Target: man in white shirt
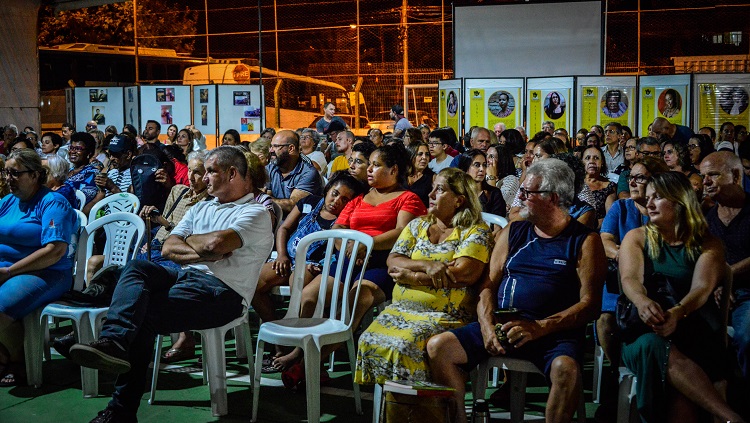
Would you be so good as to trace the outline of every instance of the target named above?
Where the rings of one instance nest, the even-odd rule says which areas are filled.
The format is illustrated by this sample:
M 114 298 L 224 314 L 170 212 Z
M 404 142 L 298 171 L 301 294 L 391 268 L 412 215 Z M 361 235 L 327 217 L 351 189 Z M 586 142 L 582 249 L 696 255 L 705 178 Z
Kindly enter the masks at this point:
M 165 241 L 162 251 L 164 257 L 182 265 L 180 270 L 171 269 L 143 260 L 133 260 L 126 265 L 115 289 L 105 325 L 98 340 L 87 345 L 77 344 L 70 349 L 71 358 L 80 365 L 119 374 L 112 401 L 92 422 L 135 422 L 137 410 L 146 384 L 146 374 L 152 357 L 154 340 L 157 333 L 170 333 L 219 327 L 240 316 L 243 310 L 243 303 L 251 304 L 261 267 L 272 248 L 271 218 L 265 207 L 254 201 L 246 159 L 240 150 L 225 145 L 210 151 L 205 162 L 206 173 L 204 179 L 213 200 L 198 203 L 191 208 Z
M 429 163 L 428 166 L 433 172 L 438 173 L 443 169 L 449 167 L 453 158 L 448 155 L 445 150 L 446 145 L 448 144 L 447 133 L 443 131 L 433 131 L 428 138 L 428 144 L 430 155 L 434 157 Z

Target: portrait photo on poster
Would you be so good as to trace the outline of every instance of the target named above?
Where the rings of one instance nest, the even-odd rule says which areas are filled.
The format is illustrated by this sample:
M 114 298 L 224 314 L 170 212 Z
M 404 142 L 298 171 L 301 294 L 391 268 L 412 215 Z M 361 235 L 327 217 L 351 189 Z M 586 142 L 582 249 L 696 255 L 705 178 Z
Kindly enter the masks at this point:
M 128 103 L 133 103 L 134 101 L 134 92 L 135 88 L 131 88 L 133 87 L 127 89 L 127 99 Z
M 107 102 L 108 100 L 107 90 L 105 89 L 89 89 L 89 96 L 90 102 Z
M 175 100 L 175 89 L 173 88 L 166 88 L 165 93 L 165 97 L 166 101 L 170 102 L 174 102 Z
M 250 104 L 250 93 L 247 91 L 234 91 L 233 94 L 233 104 L 236 106 L 246 106 Z
M 173 122 L 172 107 L 171 105 L 162 105 L 161 108 L 161 123 L 164 124 L 172 124 Z
M 447 103 L 446 101 L 447 112 L 450 117 L 454 117 L 456 115 L 458 106 L 458 102 L 456 93 L 454 91 L 450 91 L 448 94 Z
M 546 116 L 551 119 L 554 120 L 561 118 L 564 115 L 566 106 L 566 101 L 563 95 L 557 91 L 552 91 L 548 93 L 544 101 L 544 111 Z
M 202 103 L 208 103 L 209 97 L 209 90 L 207 89 L 200 89 L 199 92 L 199 102 Z
M 661 114 L 666 118 L 671 118 L 678 115 L 682 107 L 682 100 L 681 96 L 677 90 L 670 88 L 663 90 L 659 97 L 657 107 Z
M 607 116 L 611 118 L 618 118 L 624 115 L 627 111 L 629 101 L 627 96 L 621 89 L 608 90 L 601 98 L 601 104 L 602 112 Z
M 515 99 L 508 91 L 500 90 L 491 94 L 488 100 L 487 106 L 489 110 L 494 116 L 502 118 L 507 117 L 512 113 L 515 107 Z
M 204 127 L 205 126 L 208 124 L 208 118 L 207 113 L 208 113 L 206 105 L 202 105 L 201 108 L 201 123 Z
M 166 97 L 165 88 L 157 88 L 155 91 L 155 101 L 158 102 L 166 102 Z
M 105 113 L 105 108 L 106 107 L 97 105 L 98 106 L 92 106 L 92 120 L 96 122 L 98 126 L 99 125 L 104 125 L 106 121 L 104 113 Z
M 738 86 L 733 86 L 729 87 L 722 87 L 719 91 L 719 103 L 722 110 L 729 115 L 739 115 L 747 109 L 748 105 L 748 93 L 744 87 Z

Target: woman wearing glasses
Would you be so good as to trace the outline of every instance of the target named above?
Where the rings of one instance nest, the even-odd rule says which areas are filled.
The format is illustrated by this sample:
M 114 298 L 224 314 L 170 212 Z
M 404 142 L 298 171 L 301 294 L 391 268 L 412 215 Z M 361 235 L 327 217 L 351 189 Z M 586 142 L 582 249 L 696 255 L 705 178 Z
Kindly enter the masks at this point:
M 624 151 L 624 162 L 613 172 L 620 175 L 617 185 L 617 195 L 618 199 L 624 199 L 629 198 L 629 186 L 627 178 L 630 173 L 635 161 L 637 157 L 637 139 L 631 138 L 626 141 Z
M 698 134 L 693 136 L 689 139 L 687 148 L 688 148 L 691 163 L 694 168 L 699 169 L 702 161 L 706 156 L 716 151 L 712 142 L 709 136 L 705 134 Z
M 474 181 L 476 185 L 476 189 L 479 194 L 479 199 L 482 206 L 482 211 L 504 217 L 506 216 L 506 204 L 503 198 L 501 190 L 488 184 L 486 180 L 487 159 L 485 153 L 478 149 L 472 149 L 459 156 L 458 164 L 458 168 L 468 174 Z
M 70 288 L 73 262 L 66 254 L 72 233 L 77 229 L 77 216 L 68 201 L 45 186 L 48 169 L 43 167 L 39 156 L 32 148 L 11 152 L 1 176 L 7 181 L 12 194 L 0 199 L 0 332 L 33 311 L 58 298 Z M 23 366 L 9 365 L 10 353 L 4 345 L 0 343 L 0 386 L 16 386 L 23 377 L 18 373 L 23 371 Z
M 607 179 L 607 169 L 602 150 L 597 147 L 589 147 L 584 151 L 582 159 L 585 167 L 586 175 L 583 191 L 589 191 L 592 195 L 594 201 L 590 204 L 595 208 L 600 227 L 608 208 L 615 199 L 616 185 Z

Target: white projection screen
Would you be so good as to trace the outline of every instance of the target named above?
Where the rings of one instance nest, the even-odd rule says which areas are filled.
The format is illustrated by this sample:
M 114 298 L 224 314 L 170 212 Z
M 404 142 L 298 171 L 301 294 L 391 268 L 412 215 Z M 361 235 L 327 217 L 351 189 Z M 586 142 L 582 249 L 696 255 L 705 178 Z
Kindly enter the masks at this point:
M 455 78 L 504 77 L 535 77 L 581 75 L 600 75 L 602 71 L 602 24 L 601 1 L 585 1 L 579 2 L 470 6 L 456 6 L 454 12 Z

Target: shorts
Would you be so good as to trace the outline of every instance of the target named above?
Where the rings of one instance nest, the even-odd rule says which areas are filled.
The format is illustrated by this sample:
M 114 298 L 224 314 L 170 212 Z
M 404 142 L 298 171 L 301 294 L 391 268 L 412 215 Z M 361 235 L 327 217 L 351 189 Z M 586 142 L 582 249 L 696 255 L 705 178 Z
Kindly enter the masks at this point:
M 368 262 L 368 266 L 363 275 L 363 279 L 373 282 L 385 293 L 387 302 L 392 299 L 392 293 L 395 283 L 388 273 L 387 267 L 385 264 L 385 260 L 390 252 L 390 250 L 373 250 L 370 258 Z M 357 280 L 361 271 L 361 266 L 355 266 L 352 276 L 353 280 Z M 335 276 L 337 265 L 331 265 L 329 276 Z M 343 266 L 342 272 L 344 274 L 349 264 L 349 260 L 345 259 Z
M 528 360 L 542 370 L 548 383 L 550 382 L 550 374 L 552 362 L 559 356 L 568 356 L 576 360 L 582 370 L 584 340 L 582 331 L 580 337 L 571 336 L 569 332 L 549 336 L 526 344 L 518 350 L 514 349 L 506 352 L 506 357 Z M 468 358 L 467 363 L 460 366 L 467 372 L 471 371 L 480 363 L 488 359 L 490 355 L 485 348 L 479 322 L 473 322 L 468 325 L 451 331 L 458 339 Z

